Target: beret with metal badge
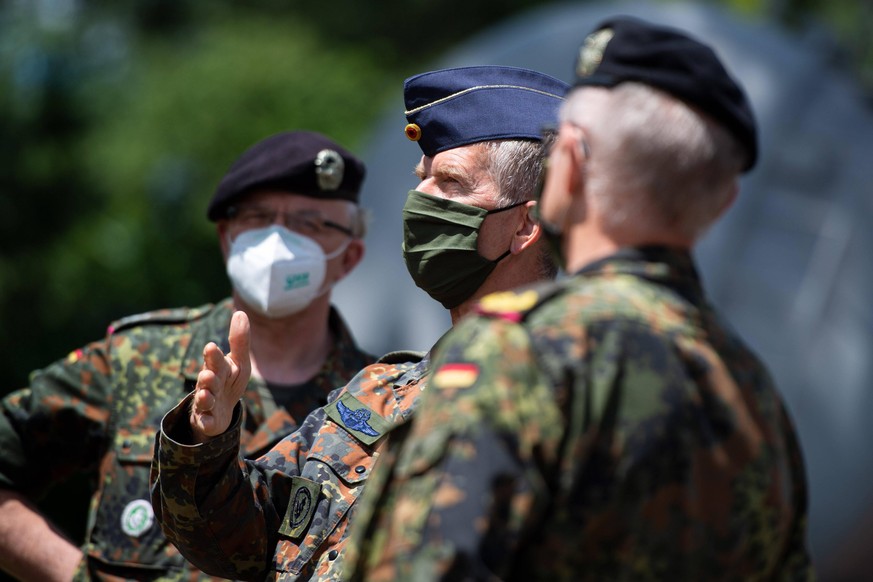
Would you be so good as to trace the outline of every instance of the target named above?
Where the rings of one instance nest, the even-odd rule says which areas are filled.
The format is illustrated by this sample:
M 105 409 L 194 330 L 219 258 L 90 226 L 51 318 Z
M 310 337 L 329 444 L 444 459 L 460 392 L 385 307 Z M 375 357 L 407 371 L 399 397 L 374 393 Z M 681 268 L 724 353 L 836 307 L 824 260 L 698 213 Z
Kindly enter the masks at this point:
M 758 154 L 756 121 L 751 106 L 743 89 L 726 69 L 712 48 L 677 29 L 654 24 L 629 16 L 618 16 L 605 20 L 588 35 L 580 48 L 576 63 L 574 87 L 593 86 L 613 87 L 625 81 L 636 81 L 664 91 L 707 114 L 736 137 L 747 153 L 746 172 L 756 164 Z
M 311 131 L 290 131 L 273 135 L 258 142 L 245 151 L 231 166 L 218 185 L 207 210 L 207 216 L 212 221 L 225 218 L 228 207 L 241 196 L 257 190 L 273 190 L 317 198 L 347 200 L 357 203 L 361 186 L 366 172 L 364 163 L 348 151 L 325 136 Z

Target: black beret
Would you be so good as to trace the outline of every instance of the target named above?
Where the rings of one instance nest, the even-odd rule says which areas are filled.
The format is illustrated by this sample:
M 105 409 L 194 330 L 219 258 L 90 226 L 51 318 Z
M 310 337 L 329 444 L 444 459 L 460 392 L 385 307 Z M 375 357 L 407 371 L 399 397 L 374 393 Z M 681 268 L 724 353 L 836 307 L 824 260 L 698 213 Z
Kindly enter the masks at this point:
M 207 209 L 207 216 L 212 222 L 224 218 L 228 207 L 239 197 L 252 191 L 269 189 L 318 198 L 348 200 L 357 203 L 361 185 L 365 175 L 365 167 L 362 161 L 328 138 L 316 132 L 304 131 L 292 131 L 276 134 L 258 142 L 245 151 L 231 166 L 220 182 Z
M 415 75 L 404 82 L 405 113 L 408 123 L 404 131 L 410 140 L 417 141 L 424 154 L 431 157 L 442 151 L 479 142 L 503 139 L 521 139 L 540 140 L 542 126 L 555 123 L 559 106 L 569 89 L 569 85 L 553 77 L 528 69 L 503 66 L 475 66 L 444 69 Z
M 657 25 L 633 17 L 619 16 L 604 21 L 586 38 L 579 51 L 575 69 L 576 79 L 574 86 L 597 86 L 612 87 L 626 81 L 640 82 L 664 91 L 706 113 L 735 136 L 749 155 L 744 170 L 755 166 L 758 154 L 756 121 L 749 102 L 739 83 L 729 74 L 712 48 L 676 29 Z

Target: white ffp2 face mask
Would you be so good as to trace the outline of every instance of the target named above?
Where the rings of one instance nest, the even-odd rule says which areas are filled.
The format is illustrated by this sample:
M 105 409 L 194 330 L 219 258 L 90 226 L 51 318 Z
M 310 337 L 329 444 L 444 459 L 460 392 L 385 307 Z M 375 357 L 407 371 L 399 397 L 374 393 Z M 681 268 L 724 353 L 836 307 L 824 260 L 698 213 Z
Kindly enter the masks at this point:
M 238 235 L 232 243 L 227 265 L 227 272 L 234 288 L 246 304 L 264 315 L 273 318 L 283 317 L 305 309 L 323 290 L 321 289 L 325 276 L 327 260 L 338 255 L 345 248 L 342 247 L 328 257 L 317 242 L 310 238 L 293 232 L 280 225 L 273 225 L 265 228 L 249 230 Z

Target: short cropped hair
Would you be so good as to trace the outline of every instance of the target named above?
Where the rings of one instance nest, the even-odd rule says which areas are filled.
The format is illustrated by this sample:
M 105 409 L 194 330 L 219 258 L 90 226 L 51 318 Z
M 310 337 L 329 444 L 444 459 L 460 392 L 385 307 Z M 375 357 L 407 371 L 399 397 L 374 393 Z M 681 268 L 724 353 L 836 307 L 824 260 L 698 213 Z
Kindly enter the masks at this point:
M 544 171 L 546 150 L 541 142 L 532 140 L 496 140 L 481 143 L 485 155 L 483 161 L 485 168 L 498 190 L 498 207 L 506 206 L 534 199 L 538 184 Z M 549 279 L 555 279 L 558 269 L 549 249 L 541 245 L 539 261 L 542 277 Z
M 586 183 L 592 202 L 598 205 L 608 228 L 633 228 L 637 225 L 655 224 L 659 228 L 673 229 L 691 240 L 697 239 L 712 224 L 735 191 L 736 182 L 745 162 L 745 153 L 737 140 L 723 127 L 698 110 L 664 92 L 641 83 L 625 82 L 613 88 L 585 87 L 572 92 L 560 113 L 561 120 L 577 124 L 587 131 L 591 153 Z

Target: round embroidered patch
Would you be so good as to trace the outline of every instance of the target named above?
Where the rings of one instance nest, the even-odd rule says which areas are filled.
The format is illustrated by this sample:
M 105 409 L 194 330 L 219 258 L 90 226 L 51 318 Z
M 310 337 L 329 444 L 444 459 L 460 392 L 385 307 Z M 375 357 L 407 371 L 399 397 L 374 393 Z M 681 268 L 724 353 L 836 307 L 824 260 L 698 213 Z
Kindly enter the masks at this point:
M 149 501 L 141 499 L 130 501 L 124 509 L 121 518 L 120 523 L 122 531 L 129 536 L 134 537 L 138 537 L 151 528 L 155 520 L 153 509 Z

